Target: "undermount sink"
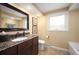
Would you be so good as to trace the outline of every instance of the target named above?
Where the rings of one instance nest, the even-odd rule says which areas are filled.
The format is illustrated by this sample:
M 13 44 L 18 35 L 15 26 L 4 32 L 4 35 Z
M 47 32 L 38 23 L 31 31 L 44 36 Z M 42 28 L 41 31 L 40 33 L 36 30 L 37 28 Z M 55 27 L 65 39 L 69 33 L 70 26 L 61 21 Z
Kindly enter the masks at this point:
M 18 37 L 20 38 L 16 38 L 11 41 L 15 42 L 20 41 L 27 39 L 27 37 Z

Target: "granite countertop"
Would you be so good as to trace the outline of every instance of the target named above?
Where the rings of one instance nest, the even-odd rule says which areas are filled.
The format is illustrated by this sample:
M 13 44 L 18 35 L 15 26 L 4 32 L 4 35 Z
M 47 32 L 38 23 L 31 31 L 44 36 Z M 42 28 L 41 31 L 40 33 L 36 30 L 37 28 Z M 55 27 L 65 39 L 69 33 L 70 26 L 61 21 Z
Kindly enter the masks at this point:
M 10 41 L 0 42 L 0 51 L 2 51 L 6 49 L 19 44 L 23 42 L 31 39 L 37 36 L 38 35 L 27 35 L 23 37 L 14 38 L 16 39 L 11 39 Z M 24 40 L 17 41 L 17 39 L 21 39 L 20 38 Z

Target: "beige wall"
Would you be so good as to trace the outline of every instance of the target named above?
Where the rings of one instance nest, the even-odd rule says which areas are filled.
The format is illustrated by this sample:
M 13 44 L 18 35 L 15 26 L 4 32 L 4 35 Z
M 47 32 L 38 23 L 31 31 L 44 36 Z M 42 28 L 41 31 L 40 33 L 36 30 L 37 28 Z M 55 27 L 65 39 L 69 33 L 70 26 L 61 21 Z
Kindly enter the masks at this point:
M 79 41 L 78 37 L 79 38 L 78 36 L 79 32 L 79 10 L 75 10 L 77 11 L 73 11 L 69 12 L 69 31 L 67 32 L 48 32 L 47 29 L 47 16 L 43 16 L 39 17 L 38 22 L 38 34 L 40 38 L 45 40 L 47 44 L 49 44 L 59 47 L 64 48 L 68 48 L 68 42 L 71 41 Z M 47 40 L 46 36 L 49 35 L 49 37 Z

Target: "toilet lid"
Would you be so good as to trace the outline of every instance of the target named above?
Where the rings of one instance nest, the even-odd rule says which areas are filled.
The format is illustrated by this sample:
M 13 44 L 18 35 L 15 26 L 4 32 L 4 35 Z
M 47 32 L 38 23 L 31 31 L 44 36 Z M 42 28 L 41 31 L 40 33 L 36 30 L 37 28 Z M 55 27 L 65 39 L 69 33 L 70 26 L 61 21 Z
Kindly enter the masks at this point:
M 43 40 L 39 40 L 39 43 L 45 43 L 45 41 Z

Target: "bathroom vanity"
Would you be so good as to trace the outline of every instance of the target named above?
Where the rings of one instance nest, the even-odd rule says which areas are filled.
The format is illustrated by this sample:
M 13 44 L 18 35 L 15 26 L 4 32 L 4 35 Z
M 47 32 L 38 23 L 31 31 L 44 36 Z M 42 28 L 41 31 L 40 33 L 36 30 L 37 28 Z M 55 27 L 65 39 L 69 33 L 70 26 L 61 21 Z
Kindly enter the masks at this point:
M 0 55 L 34 55 L 38 54 L 38 36 L 34 35 L 29 35 L 25 37 L 19 37 L 15 39 L 9 40 L 11 41 L 0 42 Z
M 14 6 L 11 5 L 7 3 L 0 3 L 0 54 L 3 55 L 34 55 L 38 54 L 38 36 L 36 35 L 26 35 L 26 31 L 29 30 L 29 14 L 19 9 Z M 17 31 L 21 31 L 19 32 Z M 22 31 L 22 34 L 21 32 Z

